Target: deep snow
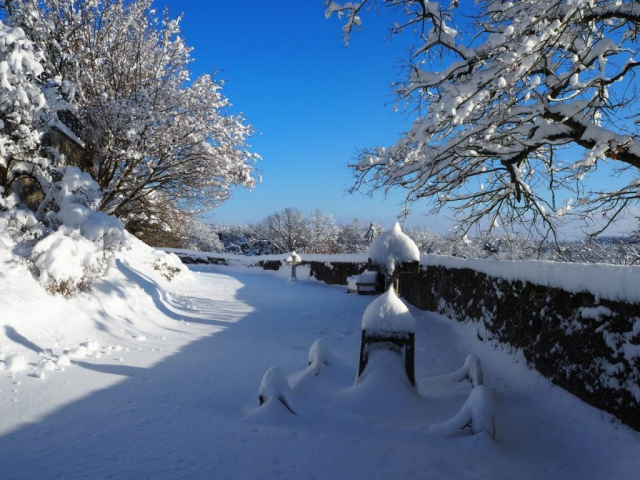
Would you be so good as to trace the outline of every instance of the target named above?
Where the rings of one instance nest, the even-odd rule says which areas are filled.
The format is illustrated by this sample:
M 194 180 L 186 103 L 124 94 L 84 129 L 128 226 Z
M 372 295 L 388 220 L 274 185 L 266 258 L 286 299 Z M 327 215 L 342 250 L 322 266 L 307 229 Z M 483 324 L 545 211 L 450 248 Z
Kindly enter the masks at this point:
M 552 384 L 508 353 L 476 339 L 476 328 L 411 308 L 416 321 L 416 376 L 420 396 L 398 377 L 393 358 L 381 358 L 378 373 L 353 386 L 358 358 L 362 316 L 372 297 L 345 294 L 346 287 L 328 286 L 311 280 L 287 285 L 285 274 L 259 275 L 237 268 L 199 266 L 190 278 L 167 283 L 149 267 L 154 257 L 135 249 L 116 262 L 106 278 L 97 282 L 94 292 L 69 300 L 50 297 L 23 270 L 0 268 L 2 319 L 5 330 L 0 338 L 0 353 L 5 359 L 17 354 L 25 363 L 19 372 L 0 371 L 0 466 L 3 479 L 60 478 L 216 478 L 305 478 L 309 479 L 396 478 L 576 479 L 597 478 L 635 479 L 640 468 L 640 435 Z M 471 392 L 470 382 L 455 383 L 446 375 L 459 370 L 470 353 L 481 359 L 486 386 L 495 400 L 496 442 L 486 435 L 445 437 L 431 427 L 456 417 Z M 258 393 L 265 371 L 278 364 L 295 394 L 297 416 L 275 403 L 258 406 Z M 309 349 L 319 337 L 324 340 L 309 355 Z M 39 357 L 35 350 L 52 349 Z

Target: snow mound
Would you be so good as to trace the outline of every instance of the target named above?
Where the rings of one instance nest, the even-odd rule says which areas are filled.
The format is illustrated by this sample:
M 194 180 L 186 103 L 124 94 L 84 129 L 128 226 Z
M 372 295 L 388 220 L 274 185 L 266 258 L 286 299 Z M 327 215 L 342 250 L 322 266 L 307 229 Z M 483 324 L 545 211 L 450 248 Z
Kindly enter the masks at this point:
M 470 355 L 466 357 L 463 367 L 452 373 L 429 378 L 424 380 L 431 385 L 440 384 L 446 385 L 446 384 L 463 382 L 467 380 L 471 383 L 473 387 L 483 385 L 484 381 L 484 377 L 481 363 L 477 356 L 473 355 Z
M 319 339 L 314 342 L 309 351 L 309 366 L 315 366 L 319 369 L 321 365 L 330 365 L 333 363 L 334 357 L 330 351 L 328 345 L 324 339 Z
M 291 386 L 297 398 L 315 400 L 324 396 L 328 393 L 341 388 L 341 386 L 350 386 L 356 373 L 354 369 L 344 363 L 330 351 L 327 342 L 323 339 L 319 339 L 314 342 L 309 351 L 308 357 L 309 363 L 307 367 L 302 371 L 288 377 Z
M 22 354 L 15 354 L 6 358 L 4 363 L 5 369 L 9 372 L 19 372 L 24 370 L 27 368 L 28 364 L 26 356 Z
M 59 357 L 58 358 L 56 362 L 57 366 L 61 367 L 70 366 L 71 364 L 70 358 L 68 355 L 64 354 Z
M 351 388 L 348 397 L 351 404 L 356 406 L 362 415 L 375 417 L 392 418 L 404 412 L 418 411 L 425 398 L 420 396 L 418 389 L 412 386 L 406 374 L 404 359 L 398 353 L 382 348 L 371 350 L 367 366 Z
M 68 356 L 71 358 L 81 358 L 86 357 L 89 353 L 89 351 L 86 346 L 82 345 L 68 352 Z
M 396 222 L 393 228 L 380 234 L 373 242 L 370 247 L 368 256 L 373 263 L 379 265 L 384 266 L 388 274 L 392 274 L 397 265 L 407 262 L 419 261 L 420 257 L 420 253 L 418 248 L 414 241 L 402 232 L 400 225 Z
M 273 366 L 264 374 L 259 391 L 259 399 L 260 405 L 269 404 L 275 401 L 279 402 L 293 414 L 297 414 L 296 402 L 294 394 L 282 370 L 277 366 Z
M 386 292 L 377 298 L 368 306 L 363 315 L 362 324 L 362 329 L 371 332 L 402 332 L 415 333 L 416 322 L 414 318 L 407 307 L 400 298 L 398 298 L 393 288 L 391 288 Z
M 495 408 L 492 394 L 487 387 L 481 385 L 473 388 L 468 399 L 458 414 L 446 422 L 430 426 L 430 431 L 434 433 L 446 436 L 455 436 L 465 429 L 470 427 L 472 434 L 477 434 L 485 432 L 495 439 L 495 431 L 494 416 Z
M 56 370 L 56 364 L 50 359 L 44 359 L 39 362 L 38 366 L 41 372 L 44 371 L 52 371 Z
M 58 293 L 68 297 L 79 291 L 87 291 L 95 279 L 103 275 L 111 264 L 113 253 L 129 245 L 128 235 L 121 221 L 97 210 L 101 199 L 101 194 L 98 184 L 87 174 L 72 166 L 66 168 L 62 179 L 51 186 L 37 213 L 44 221 L 47 235 L 35 244 L 30 256 L 33 271 L 40 282 L 50 293 Z M 33 219 L 25 217 L 22 222 L 25 226 L 33 223 Z

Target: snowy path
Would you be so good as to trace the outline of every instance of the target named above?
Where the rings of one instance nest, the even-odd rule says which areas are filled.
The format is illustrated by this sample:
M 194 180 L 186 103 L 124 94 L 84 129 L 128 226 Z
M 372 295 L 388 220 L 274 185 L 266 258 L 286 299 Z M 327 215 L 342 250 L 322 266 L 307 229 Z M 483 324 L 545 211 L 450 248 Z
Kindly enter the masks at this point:
M 483 362 L 487 384 L 494 392 L 497 402 L 497 443 L 483 437 L 438 438 L 420 427 L 410 427 L 400 419 L 416 417 L 410 412 L 391 412 L 393 421 L 376 414 L 375 399 L 362 398 L 363 411 L 354 408 L 355 393 L 331 404 L 306 403 L 307 411 L 298 416 L 264 414 L 256 408 L 258 387 L 266 368 L 278 364 L 288 375 L 306 368 L 308 349 L 317 338 L 324 338 L 335 355 L 351 366 L 357 365 L 361 315 L 372 298 L 345 294 L 343 289 L 309 281 L 291 286 L 272 276 L 202 270 L 189 285 L 189 291 L 168 296 L 150 284 L 143 285 L 158 309 L 153 322 L 144 323 L 146 341 L 123 341 L 121 350 L 76 361 L 63 372 L 52 372 L 45 380 L 4 373 L 0 381 L 0 479 L 77 479 L 81 478 L 148 479 L 213 479 L 286 478 L 297 479 L 414 478 L 561 479 L 636 478 L 640 467 L 638 434 L 611 421 L 611 417 L 588 406 L 515 361 L 516 357 L 477 341 L 472 325 L 461 325 L 413 309 L 418 321 L 416 371 L 422 394 L 429 396 L 426 377 L 452 372 L 461 366 L 466 355 L 474 352 Z M 462 384 L 457 399 L 428 398 L 433 411 L 425 423 L 454 414 L 469 390 Z M 134 305 L 129 320 L 135 324 Z

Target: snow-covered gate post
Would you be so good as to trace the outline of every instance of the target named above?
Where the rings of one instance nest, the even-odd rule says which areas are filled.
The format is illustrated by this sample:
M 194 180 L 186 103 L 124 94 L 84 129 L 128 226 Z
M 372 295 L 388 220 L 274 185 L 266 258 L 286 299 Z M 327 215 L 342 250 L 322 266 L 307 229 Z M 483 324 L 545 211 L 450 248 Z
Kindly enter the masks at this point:
M 362 332 L 358 378 L 365 372 L 371 353 L 377 349 L 383 349 L 400 354 L 404 361 L 404 367 L 409 381 L 415 388 L 415 320 L 404 303 L 396 295 L 400 272 L 409 271 L 419 271 L 419 251 L 415 243 L 401 231 L 400 225 L 396 223 L 393 228 L 378 236 L 371 245 L 369 252 L 369 268 L 377 271 L 384 276 L 384 294 L 369 305 L 364 314 L 362 324 Z
M 387 291 L 392 285 L 397 293 L 398 290 L 400 277 L 402 273 L 418 273 L 420 267 L 419 262 L 420 256 L 418 247 L 412 239 L 402 232 L 400 225 L 397 222 L 392 229 L 384 232 L 373 241 L 369 250 L 367 270 L 374 270 L 379 272 L 383 277 L 377 285 L 377 289 L 381 291 Z

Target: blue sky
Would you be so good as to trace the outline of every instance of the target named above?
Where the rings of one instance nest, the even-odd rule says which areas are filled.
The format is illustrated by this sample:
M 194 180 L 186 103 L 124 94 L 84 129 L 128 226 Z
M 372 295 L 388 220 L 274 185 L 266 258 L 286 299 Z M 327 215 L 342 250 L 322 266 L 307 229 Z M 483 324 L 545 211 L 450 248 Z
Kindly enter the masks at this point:
M 233 104 L 232 112 L 242 112 L 255 129 L 256 134 L 251 141 L 253 150 L 264 158 L 257 166 L 262 170 L 263 180 L 251 193 L 239 190 L 229 202 L 207 215 L 208 220 L 243 224 L 257 221 L 286 207 L 295 207 L 308 214 L 317 208 L 343 222 L 356 217 L 364 221 L 374 220 L 390 226 L 402 207 L 403 193 L 398 192 L 385 199 L 382 194 L 371 198 L 344 193 L 352 183 L 351 172 L 346 165 L 356 154 L 358 148 L 392 144 L 407 123 L 404 115 L 394 113 L 389 85 L 400 72 L 393 65 L 403 56 L 404 46 L 395 39 L 391 44 L 386 40 L 389 22 L 372 14 L 367 15 L 364 33 L 354 36 L 348 48 L 344 47 L 341 34 L 342 23 L 335 18 L 325 19 L 322 0 L 272 2 L 225 0 L 157 0 L 156 7 L 168 6 L 173 17 L 184 11 L 183 29 L 187 44 L 193 47 L 193 72 L 199 74 L 219 70 L 217 77 L 226 81 L 223 91 Z M 416 213 L 408 221 L 408 225 L 418 224 L 434 228 L 441 222 Z

